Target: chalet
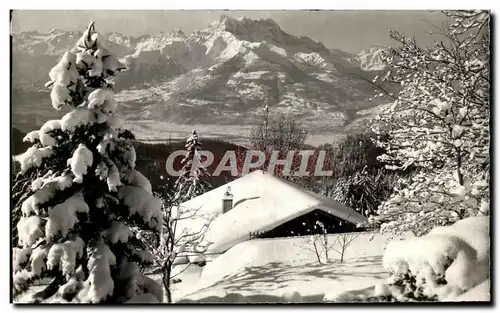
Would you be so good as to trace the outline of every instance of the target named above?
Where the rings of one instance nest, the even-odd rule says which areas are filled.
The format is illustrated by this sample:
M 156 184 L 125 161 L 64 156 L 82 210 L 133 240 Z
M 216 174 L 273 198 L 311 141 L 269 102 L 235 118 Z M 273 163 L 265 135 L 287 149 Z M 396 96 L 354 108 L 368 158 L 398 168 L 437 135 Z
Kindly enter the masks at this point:
M 237 244 L 255 238 L 271 238 L 310 235 L 316 233 L 335 233 L 352 232 L 360 229 L 355 226 L 367 220 L 363 216 L 343 204 L 305 189 L 291 182 L 268 173 L 258 170 L 181 204 L 181 207 L 189 209 L 199 209 L 201 213 L 216 216 L 206 234 L 206 240 L 212 243 L 209 250 L 210 253 L 222 253 Z

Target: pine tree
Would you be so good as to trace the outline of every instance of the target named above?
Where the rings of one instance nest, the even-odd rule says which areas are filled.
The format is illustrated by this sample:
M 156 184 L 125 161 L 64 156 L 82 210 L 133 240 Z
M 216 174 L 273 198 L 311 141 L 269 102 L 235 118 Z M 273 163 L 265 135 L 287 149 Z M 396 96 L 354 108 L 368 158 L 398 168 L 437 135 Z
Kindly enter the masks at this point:
M 64 53 L 60 62 L 49 72 L 52 104 L 57 111 L 67 106 L 72 110 L 61 119 L 48 121 L 40 129 L 28 133 L 24 139 L 34 144 L 26 152 L 14 158 L 20 165 L 20 171 L 15 180 L 14 193 L 20 195 L 14 207 L 14 216 L 19 216 L 16 227 L 18 235 L 17 246 L 13 247 L 13 291 L 15 295 L 27 290 L 38 279 L 52 279 L 48 286 L 32 296 L 31 301 L 49 300 L 98 303 L 119 303 L 144 293 L 153 293 L 161 300 L 156 283 L 141 274 L 141 266 L 152 262 L 152 256 L 135 236 L 140 229 L 160 230 L 162 225 L 161 202 L 152 196 L 151 185 L 145 177 L 134 169 L 136 160 L 135 150 L 129 141 L 129 132 L 120 130 L 121 120 L 116 114 L 117 104 L 113 99 L 114 75 L 125 67 L 106 49 L 106 42 L 95 30 L 92 21 L 72 50 Z
M 198 138 L 197 132 L 193 130 L 192 134 L 186 141 L 185 147 L 186 149 L 186 154 L 181 162 L 182 168 L 179 176 L 175 184 L 174 189 L 176 193 L 174 197 L 174 202 L 177 204 L 186 201 L 204 193 L 212 187 L 208 181 L 210 175 L 207 169 L 203 165 L 202 159 L 200 153 L 202 145 Z

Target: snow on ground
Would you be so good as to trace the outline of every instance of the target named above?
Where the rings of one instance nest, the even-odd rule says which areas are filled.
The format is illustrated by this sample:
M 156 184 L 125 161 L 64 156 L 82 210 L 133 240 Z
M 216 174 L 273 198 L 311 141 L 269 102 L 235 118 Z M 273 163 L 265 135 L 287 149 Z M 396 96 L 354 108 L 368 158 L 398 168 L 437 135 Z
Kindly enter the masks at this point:
M 488 279 L 474 287 L 468 291 L 459 296 L 455 298 L 447 299 L 447 301 L 461 302 L 470 301 L 490 301 L 491 299 L 490 289 L 491 287 L 491 283 L 490 279 Z
M 388 284 L 363 289 L 359 288 L 334 297 L 328 297 L 329 300 L 344 301 L 362 301 L 368 297 L 391 296 L 399 301 L 408 301 L 417 297 L 413 290 L 430 299 L 435 298 L 439 301 L 488 301 L 490 297 L 489 291 L 490 281 L 490 257 L 489 216 L 477 216 L 461 220 L 450 226 L 436 227 L 428 234 L 424 236 L 391 241 L 387 247 L 383 259 L 383 265 L 386 270 L 391 273 L 390 281 L 395 282 L 407 281 L 404 293 L 396 284 Z M 411 284 L 405 276 L 409 275 L 415 279 Z M 413 283 L 414 288 L 406 288 Z
M 339 262 L 339 255 L 330 251 L 330 264 L 321 264 L 317 261 L 313 246 L 309 236 L 271 239 L 252 240 L 237 245 L 224 254 L 217 256 L 203 268 L 193 264 L 176 266 L 173 271 L 173 277 L 182 279 L 180 283 L 171 284 L 173 302 L 285 302 L 284 296 L 290 298 L 293 292 L 298 292 L 303 302 L 322 302 L 325 293 L 340 293 L 350 290 L 369 287 L 375 284 L 384 283 L 388 276 L 382 265 L 382 256 L 388 237 L 379 233 L 356 233 L 357 237 L 346 251 L 343 264 Z M 47 281 L 33 287 L 15 302 L 28 302 L 32 293 L 41 290 L 49 282 Z M 161 274 L 150 274 L 149 277 L 161 284 Z M 334 242 L 335 235 L 330 235 L 329 242 Z
M 47 279 L 35 281 L 26 292 L 23 293 L 14 298 L 14 303 L 32 303 L 33 301 L 33 297 L 32 299 L 33 294 L 34 294 L 43 290 L 50 282 L 50 278 L 45 278 Z
M 180 265 L 174 266 L 172 273 L 173 279 L 179 279 L 182 281 L 178 283 L 171 283 L 171 286 L 173 302 L 180 300 L 182 296 L 192 292 L 193 288 L 199 281 L 203 268 L 197 265 L 191 264 L 184 264 Z M 147 276 L 152 279 L 156 281 L 160 286 L 164 286 L 162 284 L 161 274 L 156 273 L 154 274 L 148 274 Z
M 327 72 L 325 73 L 314 73 L 310 75 L 312 76 L 319 80 L 329 83 L 333 84 L 337 82 L 339 79 L 338 77 Z
M 230 274 L 215 282 L 183 297 L 179 302 L 285 302 L 281 297 L 287 293 L 298 292 L 304 302 L 322 302 L 326 291 L 333 290 L 340 292 L 365 286 L 366 287 L 385 281 L 388 276 L 383 269 L 380 256 L 373 256 L 346 260 L 342 263 L 333 260 L 330 264 L 320 264 L 316 261 L 311 261 L 306 263 L 272 262 L 262 265 L 247 266 L 235 273 Z M 242 296 L 239 298 L 233 298 L 236 294 Z
M 268 46 L 271 51 L 276 53 L 280 55 L 280 56 L 287 57 L 287 53 L 286 50 L 280 47 L 270 44 Z
M 179 124 L 149 120 L 135 120 L 132 122 L 125 122 L 124 127 L 130 130 L 135 134 L 139 141 L 164 143 L 170 140 L 185 140 L 191 133 L 194 128 L 199 134 L 203 134 L 203 138 L 218 139 L 245 146 L 250 146 L 250 136 L 252 125 L 234 125 L 212 124 Z M 335 142 L 345 137 L 345 134 L 327 128 L 332 127 L 332 123 L 336 125 L 343 125 L 345 118 L 341 113 L 335 112 L 323 112 L 323 117 L 328 113 L 329 120 L 323 123 L 314 116 L 305 125 L 310 130 L 305 144 L 316 146 L 322 144 Z M 287 109 L 284 106 L 283 110 Z
M 383 283 L 379 283 L 369 287 L 353 289 L 342 293 L 337 293 L 330 295 L 328 293 L 325 297 L 325 301 L 340 302 L 345 302 L 358 301 L 372 297 L 387 295 L 392 293 L 394 289 Z M 441 300 L 445 302 L 457 302 L 480 301 L 491 301 L 490 289 L 492 284 L 489 278 L 461 295 L 452 295 Z
M 125 127 L 133 132 L 140 141 L 162 142 L 166 142 L 170 139 L 173 140 L 185 140 L 191 133 L 193 129 L 196 129 L 198 133 L 203 134 L 203 138 L 209 138 L 211 139 L 222 138 L 238 144 L 248 145 L 250 142 L 249 137 L 251 126 L 231 125 L 207 125 L 197 124 L 183 125 L 166 122 L 158 122 L 150 120 L 141 120 L 139 121 L 133 121 L 133 123 L 125 123 Z
M 436 294 L 441 299 L 448 298 L 452 295 L 459 295 L 489 278 L 489 259 L 490 251 L 489 228 L 490 216 L 477 216 L 461 220 L 450 226 L 436 227 L 426 236 L 391 242 L 388 247 L 383 259 L 384 267 L 396 276 L 410 271 L 417 279 L 417 286 L 422 285 L 425 293 L 431 296 Z M 446 286 L 432 284 L 437 280 L 436 276 L 444 277 L 446 281 Z
M 373 232 L 353 233 L 356 238 L 346 250 L 343 264 L 339 260 L 339 254 L 331 250 L 328 263 L 318 263 L 310 236 L 251 240 L 236 245 L 223 254 L 213 257 L 203 268 L 196 265 L 179 265 L 174 268 L 174 276 L 182 280 L 171 285 L 173 301 L 181 303 L 197 302 L 202 303 L 252 303 L 312 302 L 335 301 L 340 302 L 386 294 L 390 291 L 387 283 L 390 275 L 384 267 L 383 257 L 391 236 Z M 476 222 L 464 220 L 448 228 L 438 228 L 429 237 L 449 237 L 453 231 L 461 231 L 460 247 L 467 242 L 477 251 L 478 260 L 482 260 L 489 252 L 489 248 L 478 237 L 488 233 L 485 228 L 484 218 L 475 218 Z M 488 278 L 459 296 L 454 295 L 442 300 L 447 301 L 490 301 L 490 279 Z M 396 241 L 392 246 L 390 255 L 397 255 L 394 246 L 400 247 L 397 251 L 406 252 L 416 248 L 409 245 L 405 247 L 404 242 L 411 243 L 417 240 L 411 233 L 397 238 L 391 238 Z M 161 275 L 155 274 L 149 276 L 161 284 Z M 331 234 L 328 241 L 335 242 L 335 238 L 342 234 Z M 21 302 L 29 300 L 29 293 L 17 300 Z M 473 236 L 466 235 L 462 230 L 467 226 Z M 41 286 L 34 286 L 30 293 L 41 288 Z M 448 246 L 444 240 L 441 245 Z
M 438 234 L 455 236 L 461 239 L 477 251 L 477 261 L 480 262 L 488 261 L 490 254 L 489 225 L 490 221 L 489 216 L 478 216 L 474 217 L 471 217 L 461 220 L 450 226 L 442 227 L 435 227 L 429 234 Z
M 179 286 L 173 294 L 175 301 L 188 302 L 286 302 L 284 297 L 291 297 L 294 292 L 299 292 L 303 302 L 322 302 L 324 297 L 325 293 L 341 293 L 349 290 L 369 287 L 375 284 L 385 283 L 389 276 L 382 266 L 382 256 L 388 237 L 379 233 L 368 233 L 356 233 L 357 237 L 346 251 L 343 264 L 339 262 L 339 255 L 331 251 L 329 264 L 320 264 L 317 260 L 310 237 L 296 237 L 273 239 L 264 239 L 248 241 L 238 244 L 206 265 L 202 270 L 200 277 L 196 278 L 200 273 L 190 273 L 187 279 L 189 283 L 183 287 Z M 329 242 L 333 242 L 336 235 L 330 235 Z

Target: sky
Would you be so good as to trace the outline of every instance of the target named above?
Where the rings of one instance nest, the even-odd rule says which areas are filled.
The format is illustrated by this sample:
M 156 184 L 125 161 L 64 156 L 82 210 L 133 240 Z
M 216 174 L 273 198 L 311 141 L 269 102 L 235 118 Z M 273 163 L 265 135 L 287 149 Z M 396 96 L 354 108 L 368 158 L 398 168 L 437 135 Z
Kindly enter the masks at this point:
M 123 34 L 135 36 L 145 34 L 157 34 L 161 32 L 169 32 L 175 29 L 180 29 L 188 34 L 195 30 L 206 28 L 212 22 L 218 20 L 222 14 L 237 18 L 241 16 L 252 18 L 273 18 L 283 30 L 293 35 L 310 37 L 323 43 L 327 47 L 355 53 L 372 46 L 385 46 L 390 45 L 391 41 L 388 36 L 389 30 L 397 30 L 408 36 L 414 36 L 423 45 L 428 45 L 438 38 L 434 35 L 429 35 L 428 32 L 434 30 L 432 24 L 441 26 L 445 20 L 444 16 L 438 11 L 379 11 L 357 10 L 343 11 L 339 10 L 321 11 L 219 11 L 212 10 L 198 11 L 138 11 L 134 10 L 118 11 L 74 11 L 60 10 L 56 11 L 41 10 L 37 11 L 13 11 L 11 26 L 13 32 L 34 31 L 46 32 L 55 28 L 63 30 L 83 30 L 90 20 L 95 20 L 97 30 L 103 33 L 108 32 L 119 32 Z

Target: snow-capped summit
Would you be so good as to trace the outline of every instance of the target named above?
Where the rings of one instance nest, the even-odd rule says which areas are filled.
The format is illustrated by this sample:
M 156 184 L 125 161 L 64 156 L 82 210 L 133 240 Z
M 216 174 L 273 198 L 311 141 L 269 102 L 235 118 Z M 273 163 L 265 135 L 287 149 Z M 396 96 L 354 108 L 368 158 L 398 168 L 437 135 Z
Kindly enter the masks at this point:
M 373 102 L 367 100 L 373 96 L 373 86 L 358 77 L 363 76 L 370 80 L 377 74 L 376 59 L 327 48 L 321 43 L 308 37 L 295 36 L 286 32 L 272 19 L 233 18 L 222 15 L 220 19 L 189 35 L 180 30 L 155 35 L 129 36 L 114 32 L 106 34 L 109 48 L 128 68 L 116 82 L 117 95 L 130 119 L 153 120 L 188 123 L 208 123 L 241 124 L 242 119 L 250 124 L 264 104 L 268 105 L 273 113 L 291 115 L 304 122 L 322 127 L 339 128 L 350 122 L 357 110 L 364 110 L 388 101 L 380 98 Z M 13 48 L 13 81 L 16 89 L 40 90 L 47 80 L 48 64 L 56 63 L 62 52 L 81 34 L 76 32 L 55 31 L 51 33 L 20 33 L 14 35 Z M 357 57 L 360 62 L 353 62 Z
M 75 41 L 83 34 L 79 31 L 64 31 L 56 29 L 53 29 L 46 33 L 32 32 L 13 34 L 13 41 L 12 45 L 13 49 L 16 53 L 29 53 L 35 55 L 43 55 L 60 56 L 69 47 L 73 45 Z
M 227 32 L 231 34 L 239 40 L 250 42 L 262 42 L 274 45 L 296 52 L 328 50 L 323 44 L 308 37 L 291 35 L 283 31 L 280 27 L 277 22 L 270 18 L 264 19 L 252 19 L 245 17 L 241 17 L 237 19 L 222 15 L 219 21 L 212 23 L 207 30 L 210 32 Z
M 186 36 L 184 32 L 180 29 L 174 28 L 171 33 L 172 37 L 182 38 L 186 38 Z
M 361 68 L 366 71 L 379 71 L 385 69 L 385 65 L 382 63 L 381 56 L 382 51 L 387 48 L 381 47 L 371 47 L 368 49 L 366 49 L 358 53 L 357 58 L 356 58 L 359 62 Z
M 236 35 L 253 34 L 262 34 L 268 32 L 278 34 L 282 31 L 278 24 L 272 19 L 252 19 L 245 17 L 240 17 L 236 19 L 222 14 L 218 22 L 213 23 L 209 26 L 212 28 L 219 28 L 232 33 Z
M 111 43 L 122 46 L 126 47 L 131 50 L 135 49 L 136 44 L 141 40 L 145 38 L 145 36 L 143 36 L 139 37 L 139 38 L 122 34 L 123 33 L 115 32 L 111 32 L 109 33 L 104 34 L 104 36 L 108 41 L 108 46 L 110 42 Z M 130 53 L 133 51 L 129 51 L 128 55 Z

